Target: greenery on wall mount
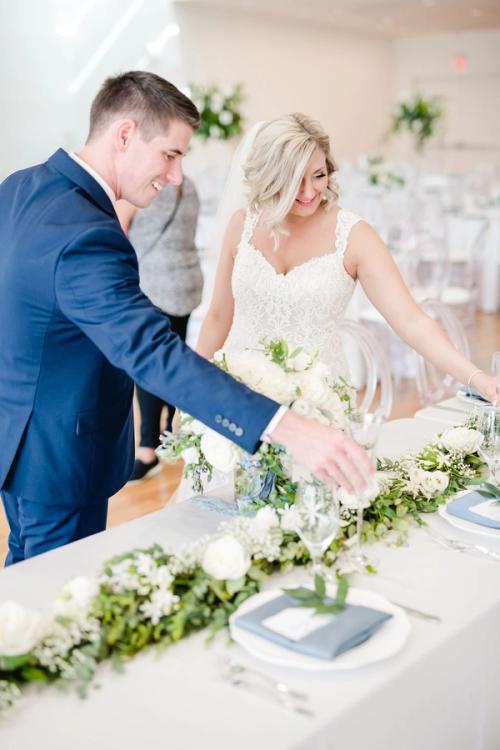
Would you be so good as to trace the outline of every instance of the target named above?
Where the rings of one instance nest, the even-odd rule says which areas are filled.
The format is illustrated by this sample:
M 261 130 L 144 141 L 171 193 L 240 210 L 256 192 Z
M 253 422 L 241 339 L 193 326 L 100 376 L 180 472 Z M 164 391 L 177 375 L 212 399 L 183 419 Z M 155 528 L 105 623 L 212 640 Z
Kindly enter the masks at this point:
M 191 96 L 200 113 L 201 123 L 199 128 L 196 132 L 196 136 L 206 141 L 210 139 L 227 140 L 242 133 L 242 117 L 240 108 L 243 96 L 243 87 L 241 83 L 237 83 L 232 89 L 222 89 L 215 84 L 207 85 L 190 84 Z
M 437 121 L 442 118 L 444 111 L 437 98 L 433 97 L 426 99 L 420 94 L 416 94 L 410 99 L 399 102 L 392 117 L 390 132 L 394 134 L 406 129 L 415 137 L 417 150 L 421 151 L 426 143 L 434 134 Z

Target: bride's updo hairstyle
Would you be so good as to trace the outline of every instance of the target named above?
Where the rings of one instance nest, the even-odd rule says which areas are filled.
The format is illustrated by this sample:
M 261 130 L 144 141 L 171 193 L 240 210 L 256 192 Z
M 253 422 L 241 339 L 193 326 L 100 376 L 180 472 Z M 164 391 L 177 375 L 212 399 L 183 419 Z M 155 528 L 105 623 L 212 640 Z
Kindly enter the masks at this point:
M 338 189 L 333 175 L 337 168 L 331 155 L 329 138 L 319 123 L 300 113 L 294 113 L 266 122 L 257 132 L 248 158 L 243 168 L 250 210 L 260 215 L 261 225 L 274 238 L 276 250 L 279 243 L 279 235 L 288 234 L 281 224 L 293 206 L 308 164 L 314 152 L 318 147 L 326 156 L 326 167 L 329 178 L 328 185 L 324 199 L 324 204 L 327 209 L 338 199 Z

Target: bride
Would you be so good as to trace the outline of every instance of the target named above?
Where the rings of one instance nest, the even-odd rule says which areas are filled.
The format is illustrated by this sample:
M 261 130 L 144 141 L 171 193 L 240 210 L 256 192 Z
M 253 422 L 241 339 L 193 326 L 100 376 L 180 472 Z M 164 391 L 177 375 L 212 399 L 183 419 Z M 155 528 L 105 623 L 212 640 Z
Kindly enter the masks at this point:
M 339 328 L 358 280 L 369 298 L 400 338 L 440 370 L 449 373 L 460 382 L 471 385 L 491 402 L 499 398 L 495 381 L 455 349 L 439 326 L 419 308 L 406 286 L 389 251 L 372 227 L 356 215 L 341 208 L 334 176 L 336 168 L 330 149 L 329 138 L 318 123 L 303 115 L 295 113 L 260 124 L 249 133 L 235 159 L 218 220 L 227 219 L 211 304 L 202 326 L 197 346 L 197 352 L 210 360 L 219 349 L 228 351 L 260 346 L 258 340 L 282 338 L 307 350 L 319 349 L 319 357 L 338 375 L 348 375 L 340 343 Z M 246 207 L 243 200 L 242 187 L 246 188 Z

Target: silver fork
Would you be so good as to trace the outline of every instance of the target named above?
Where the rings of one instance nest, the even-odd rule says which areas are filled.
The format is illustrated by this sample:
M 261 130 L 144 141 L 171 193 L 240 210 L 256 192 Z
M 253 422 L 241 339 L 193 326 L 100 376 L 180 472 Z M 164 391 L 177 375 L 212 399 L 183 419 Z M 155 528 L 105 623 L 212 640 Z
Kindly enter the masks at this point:
M 305 693 L 290 687 L 287 683 L 275 679 L 269 675 L 258 670 L 241 664 L 228 657 L 221 659 L 220 664 L 222 670 L 236 677 L 243 677 L 248 674 L 259 678 L 280 693 L 289 696 L 295 700 L 303 701 L 307 701 L 310 697 Z
M 242 674 L 236 674 L 229 670 L 225 669 L 221 672 L 223 678 L 228 681 L 231 685 L 243 688 L 251 692 L 273 698 L 286 709 L 307 717 L 313 717 L 315 713 L 301 702 L 294 699 L 288 691 L 284 692 L 279 690 L 269 682 L 264 682 L 258 683 Z
M 427 532 L 432 539 L 445 548 L 460 552 L 477 552 L 481 554 L 497 561 L 500 561 L 500 553 L 495 552 L 482 545 L 469 543 L 459 540 L 446 537 L 432 530 L 427 529 Z

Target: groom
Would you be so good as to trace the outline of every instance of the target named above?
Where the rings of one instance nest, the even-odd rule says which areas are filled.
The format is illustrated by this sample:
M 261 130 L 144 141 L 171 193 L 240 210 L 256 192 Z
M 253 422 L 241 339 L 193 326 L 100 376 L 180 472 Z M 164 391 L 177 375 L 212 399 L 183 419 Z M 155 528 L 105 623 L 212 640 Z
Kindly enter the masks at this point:
M 338 481 L 349 489 L 364 486 L 360 467 L 369 467 L 365 454 L 341 433 L 278 408 L 275 402 L 256 394 L 193 352 L 172 332 L 168 321 L 140 290 L 136 254 L 120 228 L 113 205 L 120 197 L 139 207 L 146 207 L 167 183 L 182 183 L 181 162 L 200 117 L 193 103 L 167 81 L 149 72 L 131 72 L 105 80 L 91 107 L 89 139 L 78 155 L 59 150 L 43 164 L 12 174 L 0 187 L 0 489 L 10 529 L 7 565 L 105 529 L 108 497 L 118 491 L 130 477 L 134 456 L 132 406 L 133 382 L 188 412 L 250 452 L 254 452 L 262 439 L 272 438 L 288 447 L 297 459 L 326 481 Z

